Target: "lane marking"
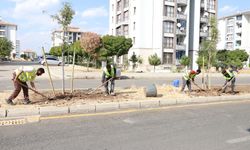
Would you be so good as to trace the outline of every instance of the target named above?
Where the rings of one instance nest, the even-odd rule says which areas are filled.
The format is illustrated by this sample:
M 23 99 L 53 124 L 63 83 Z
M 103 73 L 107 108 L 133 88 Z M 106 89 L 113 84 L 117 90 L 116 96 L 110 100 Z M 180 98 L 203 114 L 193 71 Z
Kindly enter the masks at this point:
M 246 137 L 237 138 L 225 141 L 228 143 L 231 144 L 235 144 L 245 142 L 250 141 L 250 136 L 246 136 Z
M 242 100 L 238 101 L 231 101 L 219 102 L 215 102 L 199 104 L 189 104 L 183 105 L 171 106 L 167 106 L 155 108 L 151 108 L 135 109 L 124 110 L 118 111 L 108 112 L 104 112 L 84 114 L 70 114 L 57 116 L 53 116 L 41 117 L 40 120 L 46 120 L 59 119 L 70 118 L 83 117 L 100 116 L 111 115 L 120 114 L 131 113 L 138 112 L 151 111 L 168 110 L 184 108 L 192 107 L 203 106 L 220 105 L 224 104 L 241 103 L 249 103 L 250 101 L 250 100 Z
M 131 120 L 133 119 L 128 118 L 126 119 L 125 119 L 122 121 L 128 124 L 135 124 L 135 121 Z

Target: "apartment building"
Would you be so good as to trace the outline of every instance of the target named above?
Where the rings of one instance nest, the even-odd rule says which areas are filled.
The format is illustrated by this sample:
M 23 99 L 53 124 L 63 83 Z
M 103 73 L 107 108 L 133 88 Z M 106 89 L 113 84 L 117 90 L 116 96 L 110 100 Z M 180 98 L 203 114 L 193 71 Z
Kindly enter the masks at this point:
M 17 38 L 16 34 L 17 30 L 17 26 L 18 25 L 14 24 L 4 21 L 0 18 L 0 38 L 6 38 L 10 41 L 11 41 L 13 45 L 13 49 L 11 53 L 11 58 L 15 58 L 20 52 L 20 48 L 18 47 L 17 49 Z
M 239 49 L 243 49 L 250 54 L 250 35 L 249 37 L 250 29 L 250 11 L 244 11 L 246 12 L 242 12 L 236 13 L 232 15 L 219 18 L 218 24 L 219 32 L 219 40 L 217 45 L 217 49 L 223 49 L 232 50 Z
M 68 27 L 67 32 L 65 34 L 66 42 L 71 43 L 73 43 L 79 40 L 80 40 L 82 32 L 81 30 L 80 32 L 80 28 L 76 27 Z M 58 46 L 62 45 L 63 41 L 63 31 L 62 29 L 60 30 L 56 30 L 52 32 L 52 46 L 55 47 L 53 46 Z
M 133 53 L 142 57 L 145 66 L 148 66 L 148 56 L 156 53 L 161 58 L 163 70 L 179 64 L 180 58 L 184 55 L 189 56 L 192 60 L 192 68 L 198 68 L 196 63 L 197 55 L 201 41 L 209 37 L 209 18 L 217 14 L 217 0 L 110 0 L 110 19 L 109 34 L 114 35 L 122 35 L 129 37 L 133 40 L 133 46 L 129 52 L 128 57 L 122 59 L 128 59 Z

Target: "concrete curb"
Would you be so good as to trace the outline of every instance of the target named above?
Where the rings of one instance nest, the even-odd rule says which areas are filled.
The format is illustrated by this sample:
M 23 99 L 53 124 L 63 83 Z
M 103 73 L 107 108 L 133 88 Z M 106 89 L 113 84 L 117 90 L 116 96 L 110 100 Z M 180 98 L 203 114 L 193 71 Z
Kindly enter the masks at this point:
M 35 119 L 29 119 L 34 121 L 26 121 L 29 122 L 37 122 L 40 120 L 36 118 L 38 118 L 41 116 L 52 116 L 72 114 L 84 114 L 91 113 L 106 112 L 122 110 L 129 109 L 136 109 L 155 108 L 168 106 L 175 105 L 199 104 L 203 103 L 220 102 L 232 101 L 249 100 L 250 102 L 250 94 L 245 94 L 247 95 L 242 95 L 237 96 L 235 95 L 229 96 L 225 96 L 203 97 L 199 97 L 184 99 L 170 99 L 168 100 L 164 99 L 160 100 L 150 100 L 136 101 L 118 102 L 98 104 L 75 105 L 62 107 L 50 106 L 45 107 L 29 108 L 18 108 L 0 109 L 0 121 L 15 117 L 20 118 L 26 118 L 24 119 L 31 118 L 28 116 L 39 116 L 39 117 L 35 117 Z

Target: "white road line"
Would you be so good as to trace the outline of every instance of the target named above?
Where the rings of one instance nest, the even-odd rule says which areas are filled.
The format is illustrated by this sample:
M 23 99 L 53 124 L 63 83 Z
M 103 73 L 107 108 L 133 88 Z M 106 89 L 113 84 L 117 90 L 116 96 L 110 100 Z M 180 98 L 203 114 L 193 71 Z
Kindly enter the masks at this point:
M 231 144 L 235 144 L 245 142 L 250 141 L 250 136 L 246 136 L 246 137 L 237 138 L 228 140 L 225 142 Z
M 134 121 L 129 118 L 122 121 L 129 124 L 134 124 L 136 122 Z

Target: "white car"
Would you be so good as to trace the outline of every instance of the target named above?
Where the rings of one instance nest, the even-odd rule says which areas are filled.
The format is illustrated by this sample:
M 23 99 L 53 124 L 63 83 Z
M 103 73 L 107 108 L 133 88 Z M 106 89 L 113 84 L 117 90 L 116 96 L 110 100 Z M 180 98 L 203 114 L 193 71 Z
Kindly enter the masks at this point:
M 49 58 L 46 58 L 47 64 L 50 65 L 59 65 L 57 66 L 61 65 L 62 62 L 56 58 L 51 57 L 47 57 Z M 45 59 L 44 61 L 43 59 L 40 63 L 43 65 L 46 65 Z

